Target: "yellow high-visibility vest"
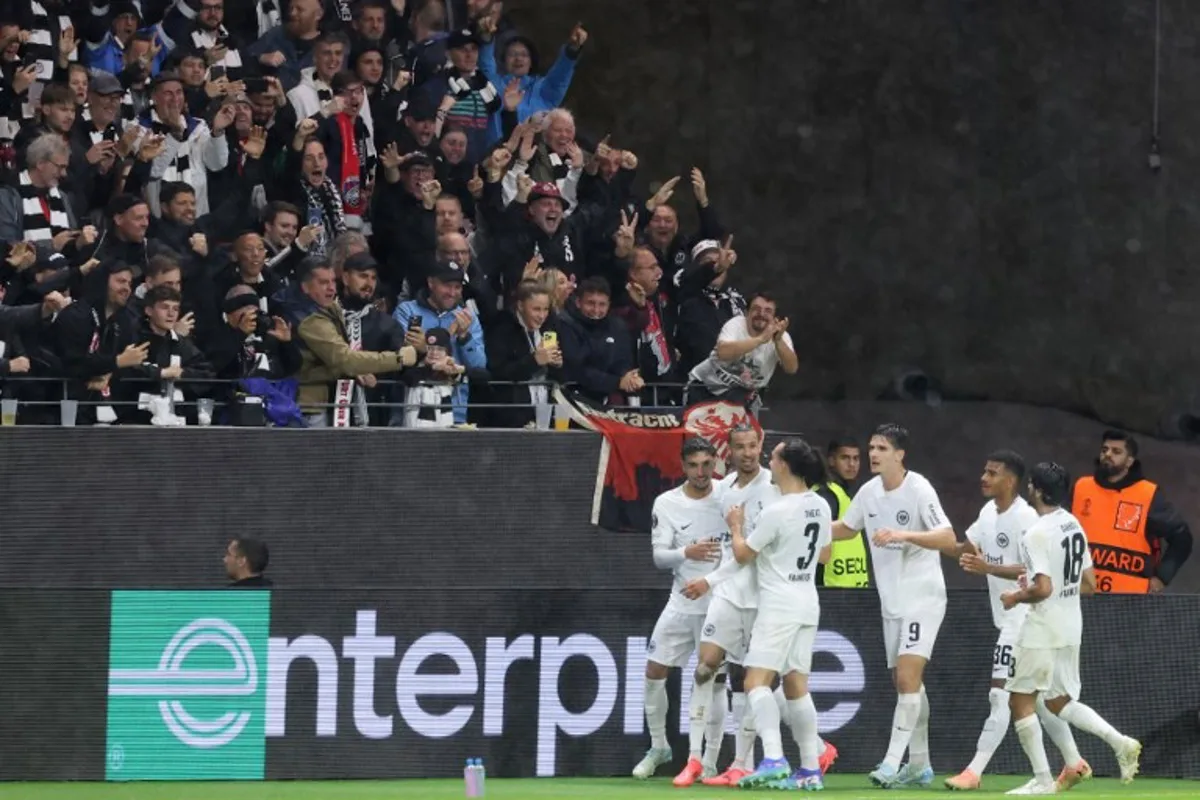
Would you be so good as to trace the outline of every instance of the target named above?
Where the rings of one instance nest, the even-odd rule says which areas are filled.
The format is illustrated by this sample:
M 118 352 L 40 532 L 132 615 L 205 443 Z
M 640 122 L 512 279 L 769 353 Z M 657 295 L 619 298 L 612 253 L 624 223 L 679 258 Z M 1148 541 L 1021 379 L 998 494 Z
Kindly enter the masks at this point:
M 836 540 L 832 543 L 830 559 L 824 566 L 823 578 L 825 587 L 836 588 L 860 588 L 869 586 L 869 573 L 867 563 L 866 545 L 863 533 L 859 531 L 859 535 L 852 539 Z M 831 482 L 825 485 L 837 497 L 836 519 L 842 519 L 852 500 L 837 482 Z

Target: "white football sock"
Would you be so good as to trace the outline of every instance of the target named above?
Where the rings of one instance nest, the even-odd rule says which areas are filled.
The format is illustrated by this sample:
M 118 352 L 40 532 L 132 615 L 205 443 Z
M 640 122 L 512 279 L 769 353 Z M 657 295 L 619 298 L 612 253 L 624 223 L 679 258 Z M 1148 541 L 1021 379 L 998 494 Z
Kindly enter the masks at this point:
M 814 770 L 819 768 L 818 752 L 820 739 L 817 732 L 818 726 L 817 712 L 810 693 L 801 698 L 787 701 L 793 734 L 799 748 L 801 769 Z
M 1060 713 L 1060 717 L 1071 725 L 1103 739 L 1116 753 L 1124 746 L 1124 736 L 1087 705 L 1077 701 L 1069 701 Z
M 928 736 L 930 709 L 925 688 L 922 684 L 919 694 L 920 700 L 920 712 L 909 743 L 908 754 L 909 767 L 919 772 L 925 769 L 929 764 L 929 751 Z
M 715 770 L 717 766 L 723 744 L 725 731 L 725 721 L 728 702 L 725 683 L 719 683 L 714 686 L 712 698 L 709 705 L 708 717 L 704 735 L 705 739 L 703 761 L 703 766 L 707 769 Z
M 1037 714 L 1045 731 L 1050 737 L 1062 756 L 1066 765 L 1074 768 L 1082 759 L 1069 724 L 1047 708 L 1040 694 L 1036 702 Z
M 644 688 L 644 707 L 647 724 L 651 738 L 651 747 L 655 749 L 669 749 L 669 743 L 666 734 L 666 719 L 669 708 L 669 701 L 666 688 L 666 679 L 657 680 L 646 678 Z
M 783 759 L 783 752 L 779 728 L 780 722 L 779 708 L 770 690 L 765 687 L 760 686 L 749 692 L 748 697 L 758 737 L 763 741 L 764 759 Z
M 740 722 L 736 736 L 736 749 L 734 766 L 746 771 L 754 771 L 756 733 L 752 709 L 748 708 L 748 700 L 744 692 L 737 692 L 732 695 L 733 712 L 736 721 L 740 717 Z
M 710 674 L 707 680 L 702 683 L 693 682 L 689 703 L 689 757 L 698 759 L 702 757 L 705 730 L 708 720 L 709 708 L 713 702 L 714 688 L 714 677 Z
M 898 695 L 894 714 L 893 723 L 889 745 L 883 764 L 889 766 L 894 770 L 898 770 L 908 747 L 921 712 L 921 694 L 917 693 L 903 693 Z
M 1044 784 L 1052 783 L 1048 760 L 1044 749 L 1042 729 L 1036 715 L 1031 715 L 1016 721 L 1014 726 L 1022 746 L 1030 762 L 1035 779 Z
M 1009 692 L 1003 689 L 992 687 L 989 692 L 990 713 L 985 721 L 977 743 L 977 753 L 966 769 L 978 776 L 982 776 L 1004 737 L 1010 724 L 1011 712 L 1009 706 Z

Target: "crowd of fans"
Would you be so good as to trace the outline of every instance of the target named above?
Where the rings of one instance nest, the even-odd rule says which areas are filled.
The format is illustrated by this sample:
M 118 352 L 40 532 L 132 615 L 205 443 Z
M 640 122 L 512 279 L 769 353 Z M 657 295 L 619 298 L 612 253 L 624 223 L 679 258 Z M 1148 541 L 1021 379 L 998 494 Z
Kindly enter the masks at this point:
M 786 324 L 767 295 L 745 298 L 727 282 L 737 255 L 709 200 L 706 178 L 697 167 L 636 196 L 637 157 L 600 136 L 585 136 L 566 107 L 574 71 L 586 57 L 588 32 L 576 24 L 551 60 L 511 23 L 496 0 L 39 0 L 5 3 L 0 16 L 0 161 L 7 177 L 0 186 L 0 378 L 22 424 L 57 423 L 66 398 L 78 424 L 219 422 L 242 425 L 546 426 L 552 385 L 561 385 L 593 405 L 676 405 L 719 396 L 754 406 L 777 365 L 793 373 L 798 364 Z M 684 177 L 698 208 L 699 231 L 685 235 L 671 201 Z

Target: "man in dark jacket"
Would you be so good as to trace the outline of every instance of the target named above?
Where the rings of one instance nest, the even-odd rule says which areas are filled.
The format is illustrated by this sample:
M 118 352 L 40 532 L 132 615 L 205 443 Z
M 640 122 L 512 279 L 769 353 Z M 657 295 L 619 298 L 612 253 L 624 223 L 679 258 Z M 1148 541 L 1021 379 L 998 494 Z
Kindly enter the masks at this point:
M 655 388 L 654 384 L 681 384 L 684 376 L 680 371 L 674 344 L 676 315 L 674 305 L 661 286 L 663 271 L 654 250 L 646 246 L 640 246 L 635 249 L 629 268 L 629 281 L 626 287 L 626 304 L 614 310 L 614 314 L 623 321 L 634 348 L 634 363 L 642 378 L 648 385 L 642 394 L 642 404 L 655 406 L 678 405 L 682 398 L 682 390 L 672 387 Z
M 247 588 L 252 589 L 269 588 L 273 585 L 272 581 L 263 574 L 269 563 L 269 550 L 265 543 L 256 539 L 243 537 L 232 540 L 227 547 L 224 557 L 224 564 L 227 575 L 232 581 L 228 588 Z
M 608 314 L 611 302 L 611 290 L 603 278 L 588 278 L 578 286 L 576 303 L 567 309 L 560 330 L 565 376 L 574 392 L 589 402 L 598 405 L 626 405 L 625 395 L 639 393 L 645 385 L 633 363 L 631 345 L 622 322 Z

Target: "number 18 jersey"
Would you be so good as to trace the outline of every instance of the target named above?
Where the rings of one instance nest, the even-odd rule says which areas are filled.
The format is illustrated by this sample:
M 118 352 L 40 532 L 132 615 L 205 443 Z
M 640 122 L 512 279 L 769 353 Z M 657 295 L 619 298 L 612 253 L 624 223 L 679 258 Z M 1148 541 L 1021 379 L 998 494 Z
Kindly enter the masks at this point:
M 1048 576 L 1052 584 L 1051 594 L 1043 601 L 1032 604 L 1021 631 L 1019 642 L 1022 648 L 1053 649 L 1081 645 L 1082 619 L 1080 603 L 1080 585 L 1083 571 L 1093 567 L 1085 533 L 1077 519 L 1065 509 L 1060 508 L 1041 517 L 1027 531 L 1022 544 L 1022 556 L 1028 582 L 1032 584 L 1036 575 Z
M 746 542 L 758 554 L 756 558 L 759 595 L 759 616 L 784 617 L 804 625 L 817 625 L 819 621 L 819 603 L 815 575 L 821 549 L 832 542 L 832 516 L 828 503 L 811 490 L 800 494 L 788 494 L 765 508 L 759 517 L 757 526 Z

